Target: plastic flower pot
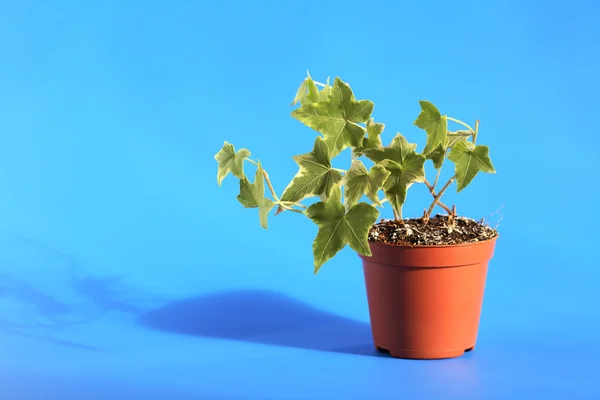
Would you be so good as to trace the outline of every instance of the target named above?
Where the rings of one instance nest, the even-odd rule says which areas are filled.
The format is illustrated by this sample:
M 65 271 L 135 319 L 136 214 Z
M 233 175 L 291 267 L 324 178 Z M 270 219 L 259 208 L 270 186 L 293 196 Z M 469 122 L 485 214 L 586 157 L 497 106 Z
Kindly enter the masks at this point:
M 474 349 L 476 344 L 489 260 L 493 257 L 497 236 L 485 241 L 455 245 L 407 246 L 370 242 L 372 257 L 358 255 L 362 258 L 374 344 L 379 351 L 389 353 L 392 357 L 415 359 L 437 359 L 458 357 Z

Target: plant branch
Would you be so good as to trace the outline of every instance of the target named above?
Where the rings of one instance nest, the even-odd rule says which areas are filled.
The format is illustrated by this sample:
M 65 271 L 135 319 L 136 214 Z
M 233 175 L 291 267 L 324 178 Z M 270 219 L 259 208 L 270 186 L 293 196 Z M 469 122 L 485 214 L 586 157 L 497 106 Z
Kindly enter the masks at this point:
M 441 172 L 441 165 L 440 167 L 437 171 L 436 177 L 433 184 L 431 185 L 430 189 L 433 194 L 433 190 L 434 191 L 440 176 Z M 435 193 L 434 196 L 435 198 Z
M 434 198 L 436 197 L 436 195 L 434 187 L 426 180 L 424 182 L 427 187 Z M 448 214 L 452 214 L 452 210 L 448 207 L 438 200 L 437 205 L 444 209 Z
M 309 208 L 308 207 L 300 203 L 288 201 L 277 201 L 276 203 L 280 205 L 285 205 L 296 206 L 305 209 Z
M 270 180 L 269 177 L 268 173 L 264 170 L 263 169 L 263 174 L 264 176 L 270 191 L 275 201 L 278 202 L 280 201 L 278 197 L 275 192 Z
M 289 202 L 285 202 L 287 201 L 282 202 L 277 195 L 273 187 L 268 174 L 266 170 L 263 169 L 263 175 L 267 184 L 271 194 L 276 204 L 278 204 L 282 209 L 293 211 L 298 211 L 285 204 L 290 204 L 306 208 L 306 207 L 299 203 Z M 248 158 L 245 159 L 245 160 L 257 166 L 258 166 L 258 163 Z
M 290 208 L 281 204 L 282 203 L 274 203 L 278 205 L 278 207 L 274 215 L 275 216 L 279 215 L 280 213 L 284 211 L 288 211 L 296 213 L 305 214 L 305 210 Z
M 448 180 L 448 181 L 440 191 L 434 198 L 434 199 L 427 212 L 430 215 L 433 210 L 435 206 L 439 201 L 445 191 L 450 185 L 454 180 L 454 175 L 453 177 Z
M 452 121 L 454 122 L 462 125 L 469 129 L 472 133 L 476 133 L 474 132 L 476 131 L 467 124 L 461 121 L 450 117 L 446 117 L 447 120 Z
M 398 212 L 393 208 L 392 208 L 395 220 L 403 224 L 404 223 L 401 211 L 399 212 Z
M 279 199 L 274 190 L 268 175 L 267 171 L 263 169 L 263 175 L 271 193 L 275 201 L 275 202 L 279 202 Z M 258 166 L 258 163 L 248 158 L 244 159 L 257 166 Z

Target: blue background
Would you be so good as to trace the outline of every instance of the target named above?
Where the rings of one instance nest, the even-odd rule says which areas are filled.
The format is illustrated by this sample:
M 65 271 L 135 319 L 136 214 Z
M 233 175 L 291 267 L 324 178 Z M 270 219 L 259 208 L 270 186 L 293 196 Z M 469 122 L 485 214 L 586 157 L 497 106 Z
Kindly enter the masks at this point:
M 129 399 L 133 398 L 340 399 L 400 398 L 469 399 L 543 398 L 584 399 L 600 397 L 599 266 L 596 252 L 599 185 L 596 164 L 598 145 L 600 6 L 594 1 L 547 2 L 537 1 L 322 2 L 84 1 L 3 0 L 0 4 L 0 382 L 2 399 Z M 385 143 L 398 131 L 423 147 L 424 133 L 413 126 L 421 98 L 432 101 L 447 115 L 470 122 L 481 119 L 479 143 L 489 145 L 497 175 L 480 175 L 460 196 L 449 191 L 444 203 L 457 205 L 459 214 L 500 224 L 496 255 L 491 262 L 477 349 L 461 358 L 441 361 L 406 361 L 374 354 L 360 260 L 348 248 L 313 276 L 311 245 L 317 228 L 301 215 L 286 213 L 270 219 L 270 230 L 260 229 L 256 210 L 245 210 L 235 199 L 239 186 L 231 176 L 218 188 L 214 155 L 226 140 L 260 158 L 280 194 L 297 169 L 290 156 L 310 151 L 316 134 L 289 116 L 291 100 L 307 69 L 316 80 L 339 76 L 350 83 L 357 97 L 374 100 L 376 120 L 386 123 Z M 411 188 L 404 216 L 418 216 L 431 200 L 424 186 Z M 341 155 L 336 166 L 347 167 L 347 156 Z

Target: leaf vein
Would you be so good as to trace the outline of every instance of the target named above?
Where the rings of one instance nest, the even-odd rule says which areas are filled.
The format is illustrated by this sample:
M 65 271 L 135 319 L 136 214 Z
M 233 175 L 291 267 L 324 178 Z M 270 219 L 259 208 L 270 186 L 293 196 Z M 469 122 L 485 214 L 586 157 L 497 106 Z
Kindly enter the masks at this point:
M 337 224 L 333 230 L 332 230 L 331 234 L 328 239 L 323 248 L 321 254 L 319 258 L 319 263 L 323 262 L 323 258 L 326 250 L 331 240 L 335 235 L 336 232 L 340 225 L 345 219 L 346 218 L 342 218 Z

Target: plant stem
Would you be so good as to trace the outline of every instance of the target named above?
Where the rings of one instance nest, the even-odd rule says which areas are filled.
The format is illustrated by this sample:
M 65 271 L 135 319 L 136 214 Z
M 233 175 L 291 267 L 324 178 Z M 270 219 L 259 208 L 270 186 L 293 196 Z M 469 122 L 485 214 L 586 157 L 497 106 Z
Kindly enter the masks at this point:
M 430 191 L 430 192 L 435 199 L 436 195 L 436 194 L 434 189 L 432 185 L 426 180 L 424 182 Z M 448 214 L 451 214 L 452 213 L 451 209 L 438 200 L 437 205 L 444 209 Z
M 475 129 L 473 137 L 473 144 L 476 144 L 477 137 L 478 135 L 478 131 L 480 120 L 477 120 L 475 123 Z
M 275 202 L 279 202 L 279 199 L 274 190 L 270 180 L 269 177 L 268 173 L 263 168 L 263 175 L 271 193 L 275 201 Z M 257 166 L 258 166 L 258 163 L 248 158 L 244 159 Z
M 432 192 L 434 191 L 440 176 L 441 172 L 441 165 L 440 167 L 437 171 L 436 177 L 434 181 L 433 185 L 431 185 L 431 188 Z M 434 196 L 435 198 L 435 195 Z
M 343 169 L 336 168 L 332 168 L 332 170 L 339 171 L 337 172 L 344 173 L 344 175 L 347 171 Z
M 264 170 L 263 169 L 263 174 L 264 176 L 270 191 L 275 201 L 278 202 L 280 201 L 278 197 L 275 192 L 270 180 L 269 177 L 268 173 Z
M 461 121 L 450 117 L 446 117 L 447 120 L 455 122 L 464 126 L 468 128 L 471 132 L 475 133 L 475 129 L 474 131 L 473 128 L 472 128 L 467 124 Z
M 308 207 L 300 203 L 288 201 L 278 201 L 277 204 L 281 205 L 285 205 L 296 206 L 305 209 L 309 208 Z
M 432 204 L 430 206 L 427 213 L 430 214 L 435 206 L 439 201 L 445 191 L 450 185 L 454 180 L 454 175 L 453 177 L 448 180 L 448 181 L 440 191 L 435 197 Z
M 282 203 L 291 203 L 289 202 L 281 202 L 276 193 L 273 187 L 268 174 L 266 170 L 263 169 L 263 175 L 267 184 L 271 194 L 275 202 L 283 208 L 287 210 L 293 210 L 292 208 Z M 258 163 L 248 158 L 245 159 L 245 160 L 257 166 L 258 166 Z M 294 204 L 298 206 L 298 203 Z

